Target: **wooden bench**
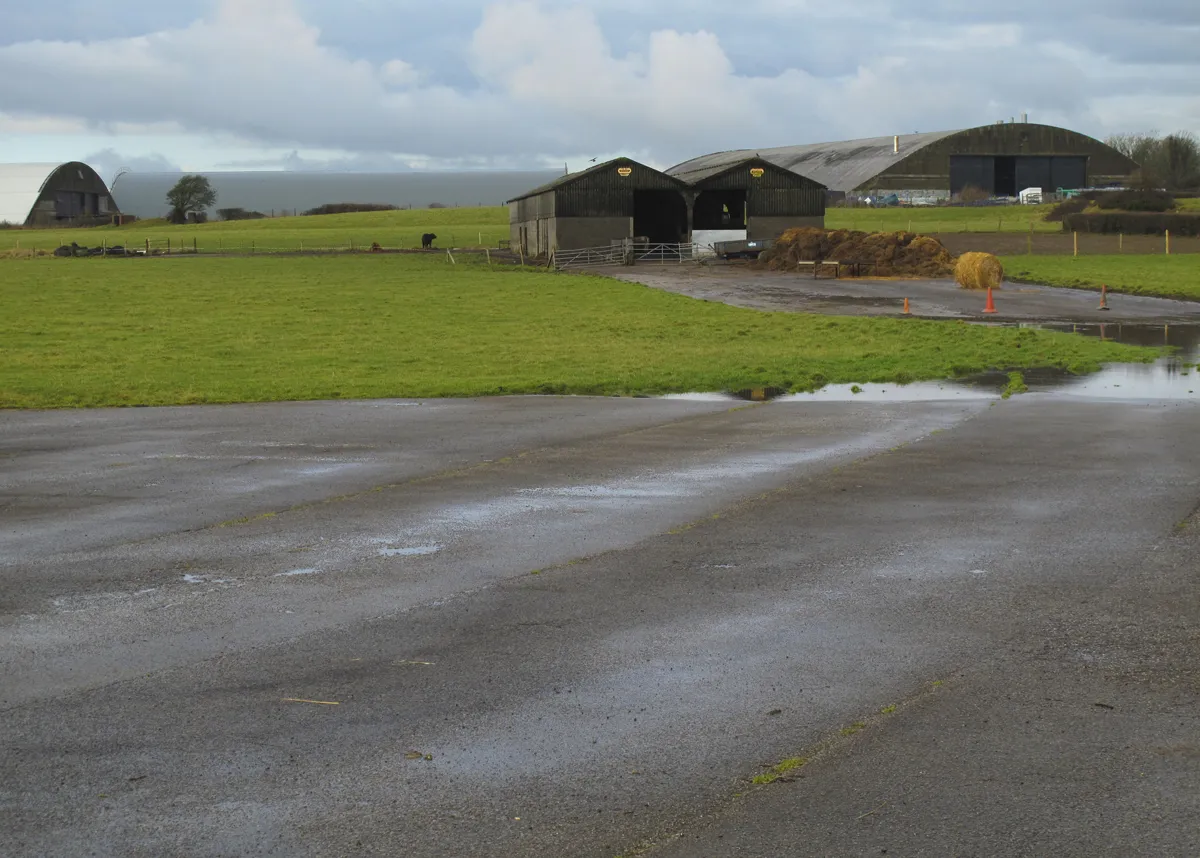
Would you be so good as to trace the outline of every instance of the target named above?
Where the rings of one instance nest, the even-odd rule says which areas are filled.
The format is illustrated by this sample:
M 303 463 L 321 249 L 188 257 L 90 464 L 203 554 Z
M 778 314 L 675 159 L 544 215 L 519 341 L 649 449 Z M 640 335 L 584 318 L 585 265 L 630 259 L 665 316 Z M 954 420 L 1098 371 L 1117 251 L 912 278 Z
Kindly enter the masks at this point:
M 865 276 L 869 273 L 874 273 L 876 266 L 875 261 L 854 261 L 850 262 L 844 262 L 840 264 L 847 270 L 848 276 L 855 277 Z
M 835 260 L 821 260 L 814 263 L 813 275 L 815 280 L 823 269 L 827 272 L 832 269 L 834 279 L 840 278 L 843 263 Z
M 799 261 L 795 263 L 796 270 L 812 270 L 814 280 L 822 275 L 832 273 L 833 279 L 838 279 L 844 275 L 853 277 L 862 276 L 869 271 L 874 272 L 876 263 L 859 261 L 845 262 L 834 260 L 819 260 L 817 261 Z

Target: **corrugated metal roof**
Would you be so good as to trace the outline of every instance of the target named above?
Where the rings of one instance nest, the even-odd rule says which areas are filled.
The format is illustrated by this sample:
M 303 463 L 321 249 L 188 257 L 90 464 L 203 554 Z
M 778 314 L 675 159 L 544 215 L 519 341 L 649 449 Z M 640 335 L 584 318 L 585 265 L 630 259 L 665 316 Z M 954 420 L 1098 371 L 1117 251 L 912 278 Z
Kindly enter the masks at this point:
M 756 156 L 764 159 L 780 167 L 810 178 L 835 191 L 852 191 L 920 149 L 962 131 L 950 131 L 900 135 L 899 154 L 893 151 L 894 141 L 892 136 L 837 142 L 797 145 L 756 150 L 744 149 L 711 154 L 686 161 L 667 170 L 668 174 L 694 182 L 700 180 L 693 175 L 709 175 Z
M 701 161 L 706 161 L 705 158 L 695 159 L 666 171 L 671 175 L 693 185 L 719 174 L 756 160 L 760 160 L 752 155 L 748 157 L 738 158 L 732 160 L 709 163 L 695 163 Z
M 32 164 L 0 164 L 0 221 L 18 225 L 25 223 L 45 184 L 52 174 L 63 165 L 59 163 L 34 163 Z
M 657 174 L 661 172 L 631 159 L 623 157 L 619 157 L 609 161 L 597 164 L 583 170 L 561 176 L 550 182 L 518 195 L 507 202 L 514 202 L 544 193 L 551 190 L 573 183 L 594 173 L 609 169 L 615 165 L 633 165 Z
M 696 159 L 673 168 L 666 172 L 690 185 L 695 185 L 722 174 L 740 168 L 765 163 L 803 178 L 807 178 L 815 182 L 816 180 L 798 171 L 788 169 L 769 159 L 761 157 L 756 153 L 748 157 L 710 163 L 696 163 L 706 159 Z

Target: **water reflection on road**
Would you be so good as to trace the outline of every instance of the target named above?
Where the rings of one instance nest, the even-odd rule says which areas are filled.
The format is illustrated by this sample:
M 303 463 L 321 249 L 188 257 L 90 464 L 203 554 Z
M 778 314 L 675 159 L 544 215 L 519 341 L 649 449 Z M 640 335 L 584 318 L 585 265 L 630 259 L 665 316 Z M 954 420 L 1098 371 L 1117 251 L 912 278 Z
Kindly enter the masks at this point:
M 1053 330 L 1135 345 L 1171 348 L 1170 353 L 1151 364 L 1111 364 L 1094 374 L 1078 376 L 1054 369 L 1035 369 L 1022 371 L 1031 392 L 1053 392 L 1060 395 L 1109 399 L 1200 400 L 1200 325 L 1097 324 L 1022 324 L 1018 326 Z M 1010 381 L 1006 372 L 991 372 L 953 381 L 921 382 L 907 385 L 866 383 L 828 385 L 814 392 L 790 394 L 776 388 L 754 388 L 726 393 L 702 393 L 674 395 L 667 398 L 702 400 L 734 399 L 752 401 L 808 402 L 813 401 L 884 401 L 896 402 L 993 398 L 999 396 Z

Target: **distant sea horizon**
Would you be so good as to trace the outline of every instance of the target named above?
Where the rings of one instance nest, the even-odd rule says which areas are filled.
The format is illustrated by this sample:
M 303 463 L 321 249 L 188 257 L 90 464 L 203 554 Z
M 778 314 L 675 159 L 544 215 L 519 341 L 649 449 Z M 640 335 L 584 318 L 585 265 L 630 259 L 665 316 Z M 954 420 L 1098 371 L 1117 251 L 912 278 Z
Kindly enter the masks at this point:
M 504 171 L 350 172 L 261 170 L 257 171 L 194 171 L 208 178 L 218 196 L 213 209 L 241 208 L 275 216 L 300 213 L 327 203 L 370 203 L 392 205 L 402 208 L 427 208 L 433 205 L 456 207 L 501 205 L 527 191 L 562 175 L 562 170 Z M 176 172 L 128 172 L 118 176 L 110 189 L 121 212 L 145 219 L 167 215 L 166 194 L 183 174 Z

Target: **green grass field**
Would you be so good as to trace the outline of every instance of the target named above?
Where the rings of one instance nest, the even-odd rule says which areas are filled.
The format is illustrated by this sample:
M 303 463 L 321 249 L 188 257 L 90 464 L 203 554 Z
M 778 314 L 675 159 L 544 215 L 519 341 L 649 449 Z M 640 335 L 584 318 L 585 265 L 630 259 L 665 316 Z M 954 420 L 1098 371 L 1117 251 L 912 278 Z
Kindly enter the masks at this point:
M 478 208 L 426 209 L 334 215 L 269 218 L 255 221 L 217 222 L 200 225 L 171 226 L 160 221 L 145 221 L 124 226 L 84 229 L 0 230 L 0 251 L 22 248 L 48 250 L 73 241 L 89 247 L 103 243 L 144 247 L 148 239 L 154 249 L 164 249 L 169 239 L 172 249 L 197 247 L 203 252 L 270 252 L 367 247 L 374 241 L 389 249 L 418 247 L 422 233 L 437 233 L 439 247 L 497 246 L 498 242 L 509 238 L 507 206 Z M 826 217 L 826 227 L 873 231 L 912 231 L 924 233 L 1001 232 L 1061 232 L 1061 224 L 1043 221 L 1051 206 L 1011 206 L 1001 207 L 829 208 Z M 1180 200 L 1180 207 L 1200 211 L 1200 200 Z
M 120 227 L 101 227 L 88 229 L 0 230 L 0 251 L 18 248 L 48 250 L 74 241 L 82 245 L 119 244 L 142 249 L 148 240 L 153 248 L 164 249 L 169 239 L 172 249 L 196 247 L 203 252 L 270 252 L 367 247 L 374 241 L 389 249 L 419 247 L 422 233 L 437 233 L 439 247 L 497 246 L 499 241 L 509 239 L 508 207 L 426 209 L 334 215 L 286 217 L 257 220 L 174 226 L 158 221 L 139 222 Z M 1061 231 L 1061 225 L 1041 221 L 1048 207 L 1014 206 L 1002 208 L 922 208 L 894 209 L 830 208 L 827 213 L 827 227 L 874 231 L 960 232 L 1021 231 Z
M 348 249 L 351 245 L 368 248 L 373 241 L 390 248 L 419 248 L 422 233 L 435 232 L 438 247 L 486 246 L 495 248 L 501 239 L 509 239 L 508 210 L 505 206 L 485 208 L 423 209 L 331 215 L 287 217 L 176 226 L 159 221 L 138 222 L 119 227 L 101 227 L 85 229 L 0 230 L 0 251 L 17 248 L 50 250 L 73 241 L 86 246 L 118 244 L 141 248 L 148 239 L 154 248 L 162 249 L 170 239 L 173 249 L 198 247 L 202 252 L 237 251 L 275 252 L 321 249 Z
M 1040 232 L 1061 232 L 1062 223 L 1049 223 L 1043 219 L 1053 206 L 1014 206 L 1000 207 L 956 207 L 870 208 L 828 208 L 826 214 L 826 227 L 830 229 L 844 228 L 870 232 L 907 231 L 922 233 L 1000 232 L 1027 232 L 1031 229 Z
M 1023 256 L 1003 258 L 1007 278 L 1056 286 L 1098 290 L 1103 283 L 1111 290 L 1132 294 L 1200 300 L 1200 256 L 1192 254 L 1146 256 L 1111 255 L 1105 256 Z
M 1150 359 L 1155 352 L 1063 334 L 906 319 L 841 318 L 753 311 L 689 298 L 607 279 L 462 262 L 451 266 L 444 257 L 362 255 L 335 257 L 28 260 L 0 262 L 0 351 L 0 407 L 50 407 L 533 393 L 623 394 L 714 391 L 769 385 L 801 390 L 838 382 L 898 382 L 949 377 L 984 370 L 1050 366 L 1088 372 L 1106 361 Z

